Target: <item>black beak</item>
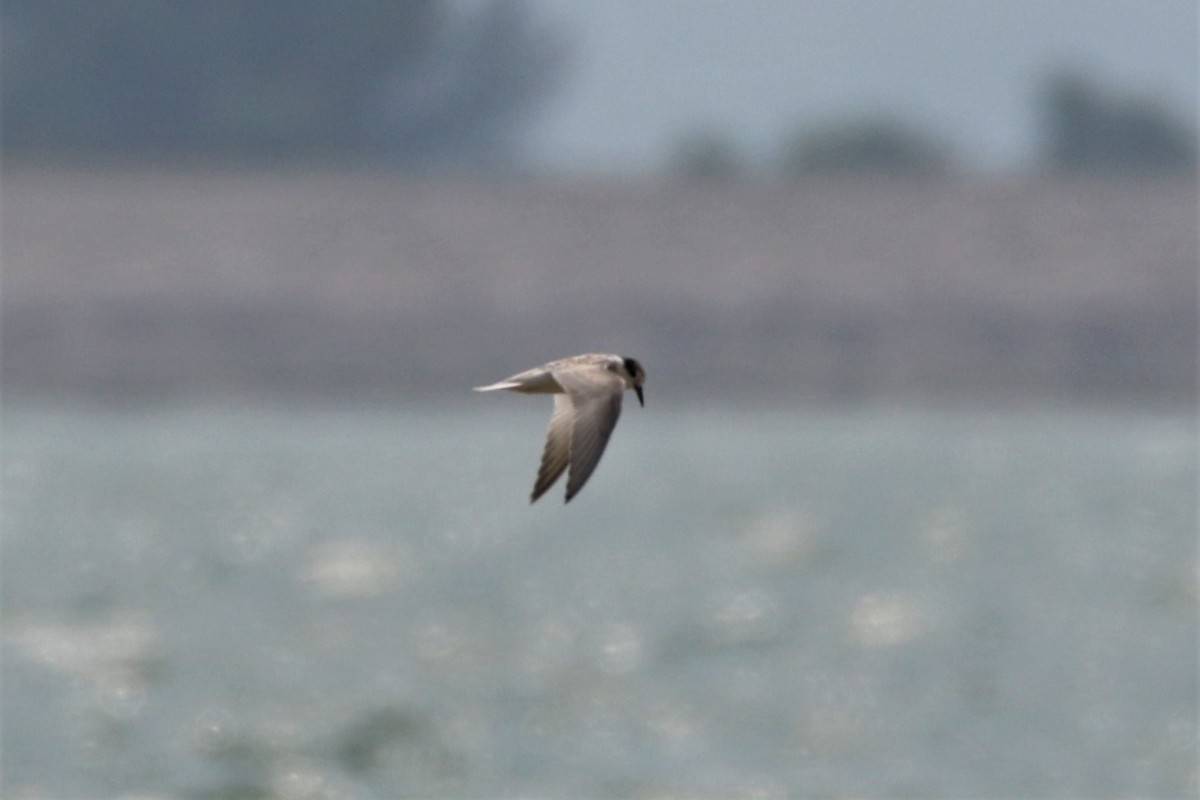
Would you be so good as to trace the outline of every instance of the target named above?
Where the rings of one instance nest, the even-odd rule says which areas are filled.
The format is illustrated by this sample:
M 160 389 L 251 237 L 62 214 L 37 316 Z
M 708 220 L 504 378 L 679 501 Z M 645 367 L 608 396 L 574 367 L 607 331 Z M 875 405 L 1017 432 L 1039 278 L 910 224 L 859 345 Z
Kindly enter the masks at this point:
M 638 398 L 640 406 L 644 407 L 644 401 L 643 390 L 642 386 L 639 385 L 634 387 L 634 389 Z

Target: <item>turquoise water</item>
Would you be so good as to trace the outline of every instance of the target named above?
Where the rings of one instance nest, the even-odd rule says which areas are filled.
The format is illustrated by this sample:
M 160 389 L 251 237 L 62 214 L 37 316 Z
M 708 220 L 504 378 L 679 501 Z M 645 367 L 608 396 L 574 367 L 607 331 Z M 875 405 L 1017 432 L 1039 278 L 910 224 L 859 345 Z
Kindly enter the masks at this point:
M 3 446 L 3 776 L 5 797 L 335 797 L 464 796 L 653 797 L 918 796 L 1183 796 L 1197 793 L 1196 442 L 1193 419 L 1139 414 L 724 411 L 626 414 L 591 484 L 567 507 L 559 489 L 528 505 L 547 409 L 470 411 L 166 411 L 143 413 L 6 411 Z

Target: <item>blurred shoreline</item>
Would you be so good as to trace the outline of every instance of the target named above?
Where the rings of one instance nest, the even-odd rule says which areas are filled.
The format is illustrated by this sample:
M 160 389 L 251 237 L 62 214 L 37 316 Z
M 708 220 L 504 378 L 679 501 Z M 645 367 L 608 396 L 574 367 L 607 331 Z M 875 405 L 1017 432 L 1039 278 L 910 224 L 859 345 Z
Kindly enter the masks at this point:
M 1197 192 L 1193 178 L 868 179 L 765 183 L 642 180 L 433 178 L 349 170 L 79 169 L 8 164 L 0 181 L 3 264 L 0 328 L 3 397 L 21 403 L 176 403 L 208 398 L 367 403 L 440 397 L 554 357 L 593 349 L 634 354 L 648 364 L 656 396 L 675 402 L 972 403 L 995 405 L 1041 403 L 1192 408 L 1196 402 Z

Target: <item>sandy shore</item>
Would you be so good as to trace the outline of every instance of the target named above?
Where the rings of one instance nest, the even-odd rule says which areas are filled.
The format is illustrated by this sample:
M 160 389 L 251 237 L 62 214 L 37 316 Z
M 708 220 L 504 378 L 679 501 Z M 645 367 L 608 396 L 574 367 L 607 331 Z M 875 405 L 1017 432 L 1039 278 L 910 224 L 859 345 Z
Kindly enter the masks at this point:
M 587 350 L 623 351 L 646 361 L 657 397 L 780 400 L 946 399 L 1191 402 L 1196 390 L 1197 196 L 1192 180 L 833 182 L 774 185 L 428 179 L 351 172 L 79 171 L 9 167 L 1 179 L 3 388 L 9 398 L 168 400 L 209 397 L 376 398 L 454 393 L 549 358 Z

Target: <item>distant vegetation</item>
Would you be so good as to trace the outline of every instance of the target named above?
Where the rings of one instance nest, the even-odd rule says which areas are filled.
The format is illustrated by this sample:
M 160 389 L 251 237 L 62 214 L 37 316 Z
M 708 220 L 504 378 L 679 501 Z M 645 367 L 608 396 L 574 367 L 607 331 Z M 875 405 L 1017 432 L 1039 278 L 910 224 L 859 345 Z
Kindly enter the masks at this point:
M 0 96 L 4 154 L 75 158 L 226 158 L 238 160 L 383 159 L 404 167 L 504 165 L 511 160 L 533 113 L 563 79 L 568 46 L 559 34 L 540 25 L 524 0 L 254 0 L 247 2 L 156 0 L 5 0 L 0 6 Z M 1187 172 L 1196 170 L 1196 134 L 1191 125 L 1145 96 L 1124 96 L 1078 73 L 1050 71 L 1031 95 L 1039 119 L 1038 167 L 1057 172 L 1134 171 Z M 940 175 L 959 167 L 949 146 L 920 122 L 871 114 L 781 136 L 778 151 L 768 165 L 746 157 L 736 139 L 704 130 L 682 137 L 666 160 L 670 174 L 718 182 L 764 174 L 789 179 L 815 174 Z
M 1119 95 L 1074 72 L 1056 72 L 1046 79 L 1038 96 L 1043 135 L 1043 163 L 1050 169 L 1068 172 L 1091 171 L 1158 171 L 1190 172 L 1196 169 L 1196 132 L 1171 115 L 1167 109 L 1145 97 Z
M 405 164 L 495 162 L 508 154 L 518 129 L 558 80 L 564 50 L 557 38 L 534 24 L 521 0 L 497 0 L 465 6 L 442 0 L 256 0 L 252 2 L 179 2 L 172 0 L 5 0 L 0 12 L 4 40 L 2 54 L 3 145 L 6 152 L 56 155 L 201 156 L 256 158 L 384 156 Z
M 698 131 L 688 135 L 680 141 L 671 157 L 670 171 L 675 175 L 688 179 L 719 181 L 734 179 L 744 173 L 745 167 L 736 146 L 731 138 L 711 131 Z
M 1191 173 L 1197 169 L 1196 132 L 1168 109 L 1144 96 L 1124 96 L 1072 71 L 1054 71 L 1043 80 L 1034 94 L 1040 134 L 1035 168 L 1060 173 L 1150 172 Z M 871 116 L 834 122 L 813 131 L 800 131 L 785 142 L 779 155 L 761 168 L 774 177 L 794 179 L 806 176 L 864 174 L 902 176 L 937 176 L 949 173 L 962 166 L 949 145 L 934 134 L 901 119 L 887 116 Z M 673 175 L 727 181 L 756 175 L 733 139 L 710 134 L 683 136 L 667 164 Z
M 950 148 L 940 143 L 930 135 L 914 129 L 899 121 L 884 118 L 855 121 L 830 127 L 811 135 L 799 136 L 786 150 L 783 156 L 782 170 L 785 175 L 866 173 L 913 176 L 942 174 L 949 171 L 951 163 Z

